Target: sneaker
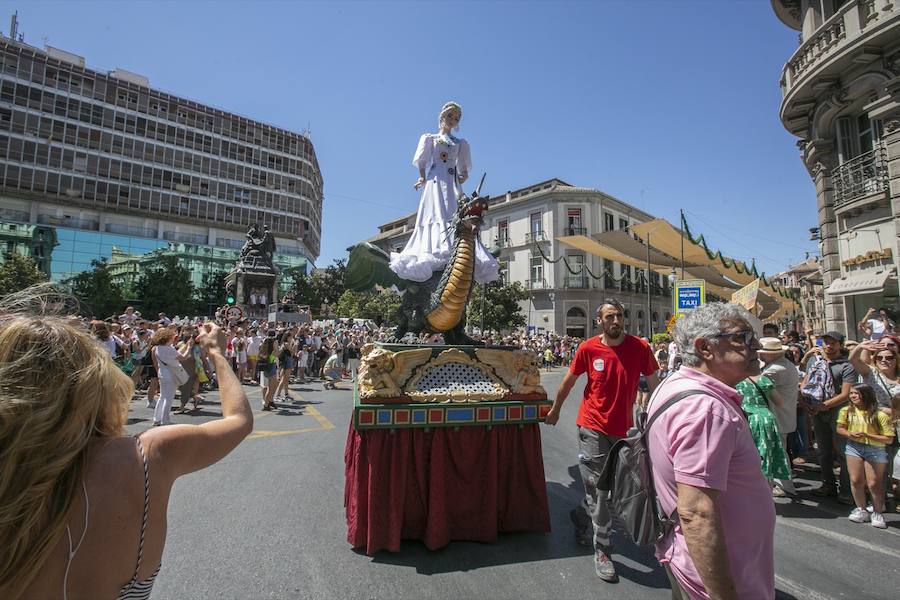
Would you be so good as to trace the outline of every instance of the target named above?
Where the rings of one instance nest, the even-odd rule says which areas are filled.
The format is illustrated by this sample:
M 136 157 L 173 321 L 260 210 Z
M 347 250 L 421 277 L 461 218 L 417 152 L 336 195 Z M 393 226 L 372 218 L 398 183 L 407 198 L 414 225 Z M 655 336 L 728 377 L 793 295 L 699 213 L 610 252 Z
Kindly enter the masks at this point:
M 870 517 L 871 525 L 876 528 L 882 529 L 886 529 L 887 527 L 884 517 L 881 513 L 877 512 L 873 512 Z
M 869 513 L 863 509 L 856 506 L 850 514 L 848 518 L 851 522 L 860 523 L 864 523 L 869 521 L 870 519 Z M 882 521 L 883 523 L 883 516 Z
M 874 512 L 874 508 L 872 504 L 870 504 L 866 507 L 866 511 L 871 514 Z
M 781 487 L 776 485 L 772 489 L 772 493 L 773 497 L 779 498 L 786 497 L 787 493 Z
M 595 571 L 598 577 L 607 582 L 616 582 L 618 578 L 612 560 L 603 552 L 598 550 L 595 554 Z

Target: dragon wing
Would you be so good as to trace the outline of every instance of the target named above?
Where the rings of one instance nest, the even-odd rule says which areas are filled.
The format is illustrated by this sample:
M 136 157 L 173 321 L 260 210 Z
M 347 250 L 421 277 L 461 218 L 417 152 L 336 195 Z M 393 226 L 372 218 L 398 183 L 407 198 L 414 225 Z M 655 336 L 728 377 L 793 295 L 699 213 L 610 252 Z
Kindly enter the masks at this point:
M 345 283 L 347 289 L 360 292 L 372 290 L 376 285 L 385 288 L 395 287 L 399 290 L 405 289 L 406 281 L 397 276 L 389 267 L 389 255 L 383 250 L 366 241 L 351 247 L 348 263 L 346 268 Z
M 402 389 L 412 374 L 414 369 L 424 364 L 431 358 L 432 352 L 431 348 L 418 348 L 420 349 L 406 350 L 396 352 L 393 356 L 393 361 L 394 365 L 391 373 L 391 377 Z

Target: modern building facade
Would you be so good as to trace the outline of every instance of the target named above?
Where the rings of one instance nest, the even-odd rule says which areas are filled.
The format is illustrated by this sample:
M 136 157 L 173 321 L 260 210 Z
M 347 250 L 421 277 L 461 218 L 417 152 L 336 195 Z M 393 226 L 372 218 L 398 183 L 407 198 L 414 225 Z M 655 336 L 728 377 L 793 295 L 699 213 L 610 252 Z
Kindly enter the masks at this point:
M 783 97 L 779 115 L 786 129 L 798 137 L 802 158 L 816 188 L 818 215 L 817 233 L 821 244 L 821 264 L 824 293 L 824 329 L 836 329 L 855 336 L 855 325 L 872 305 L 898 309 L 898 263 L 900 224 L 900 4 L 892 0 L 772 0 L 773 11 L 784 24 L 800 32 L 800 45 L 783 68 L 781 82 Z
M 85 269 L 97 258 L 120 263 L 126 254 L 133 265 L 146 262 L 161 254 L 177 255 L 199 286 L 212 270 L 229 270 L 236 260 L 249 224 L 267 226 L 276 238 L 275 264 L 282 269 L 310 267 L 320 253 L 323 183 L 314 149 L 309 137 L 151 88 L 146 77 L 120 69 L 106 73 L 86 67 L 84 58 L 48 46 L 41 50 L 14 39 L 0 37 L 0 236 L 7 237 L 10 232 L 30 232 L 32 242 L 15 246 L 31 256 L 37 246 L 44 252 L 40 265 L 55 281 L 63 281 Z M 45 243 L 36 245 L 34 236 L 42 235 Z
M 626 308 L 626 326 L 631 334 L 646 335 L 648 316 L 652 333 L 664 331 L 671 314 L 671 294 L 668 281 L 656 272 L 647 277 L 642 271 L 589 254 L 558 241 L 558 237 L 593 234 L 625 229 L 629 226 L 651 220 L 652 216 L 599 190 L 573 186 L 558 179 L 552 179 L 490 198 L 481 233 L 482 241 L 487 248 L 500 247 L 501 279 L 507 283 L 518 282 L 529 291 L 529 299 L 521 306 L 530 327 L 538 332 L 550 331 L 584 338 L 596 333 L 592 324 L 597 309 L 605 298 L 617 298 Z M 367 240 L 387 251 L 398 251 L 404 247 L 414 228 L 416 213 L 381 225 L 379 234 Z M 647 302 L 647 281 L 650 287 L 650 307 Z M 573 275 L 566 266 L 580 273 Z

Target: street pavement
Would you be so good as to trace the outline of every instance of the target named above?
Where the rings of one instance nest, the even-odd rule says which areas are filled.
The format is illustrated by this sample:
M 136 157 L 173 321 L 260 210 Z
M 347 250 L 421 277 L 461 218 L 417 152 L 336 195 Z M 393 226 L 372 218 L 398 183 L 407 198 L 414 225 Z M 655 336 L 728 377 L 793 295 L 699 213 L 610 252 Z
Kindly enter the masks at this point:
M 617 584 L 603 583 L 594 573 L 591 550 L 575 543 L 568 513 L 581 499 L 582 490 L 577 471 L 577 446 L 574 423 L 584 379 L 575 386 L 557 427 L 541 426 L 552 532 L 548 534 L 505 534 L 494 544 L 455 542 L 433 553 L 416 541 L 405 542 L 399 553 L 380 552 L 371 558 L 347 545 L 343 501 L 343 453 L 352 407 L 351 383 L 344 381 L 338 390 L 323 390 L 322 382 L 290 386 L 296 402 L 279 403 L 280 411 L 262 413 L 259 387 L 245 387 L 256 417 L 254 432 L 226 458 L 211 467 L 178 480 L 171 495 L 166 548 L 153 595 L 154 600 L 227 599 L 492 599 L 597 598 L 642 599 L 671 598 L 666 578 L 649 550 L 638 548 L 616 533 L 614 559 L 621 579 Z M 801 499 L 776 499 L 775 559 L 778 597 L 817 600 L 897 598 L 900 587 L 900 514 L 889 514 L 887 531 L 847 521 L 848 507 L 829 501 L 820 502 L 802 490 L 816 486 L 816 472 L 805 468 L 797 481 Z M 200 411 L 172 417 L 176 423 L 199 423 L 221 416 L 217 393 L 208 393 Z M 127 433 L 135 434 L 149 428 L 153 415 L 142 400 L 132 402 Z M 543 383 L 553 398 L 564 371 L 558 368 L 543 374 Z

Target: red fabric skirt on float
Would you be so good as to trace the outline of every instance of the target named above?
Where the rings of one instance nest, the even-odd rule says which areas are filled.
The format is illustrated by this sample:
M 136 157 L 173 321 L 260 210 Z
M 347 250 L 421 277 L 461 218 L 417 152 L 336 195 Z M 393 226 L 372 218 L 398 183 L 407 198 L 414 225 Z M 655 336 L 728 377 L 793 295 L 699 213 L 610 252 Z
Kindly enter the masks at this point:
M 500 532 L 550 532 L 550 522 L 545 483 L 539 424 L 480 426 L 453 428 L 355 430 L 351 423 L 345 450 L 345 507 L 348 526 L 348 541 L 355 548 L 364 548 L 368 556 L 380 550 L 399 551 L 402 539 L 421 540 L 430 550 L 439 549 L 454 540 L 493 542 Z

